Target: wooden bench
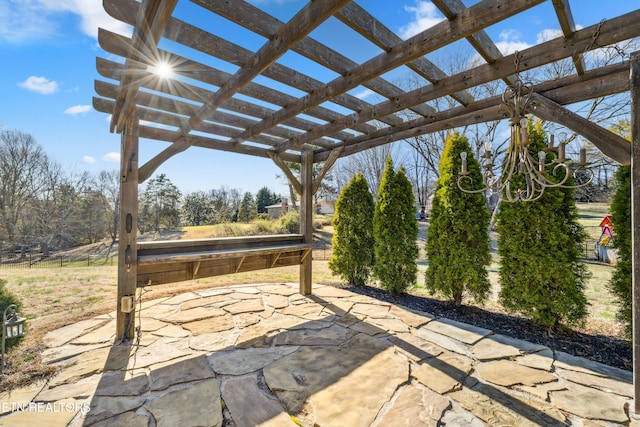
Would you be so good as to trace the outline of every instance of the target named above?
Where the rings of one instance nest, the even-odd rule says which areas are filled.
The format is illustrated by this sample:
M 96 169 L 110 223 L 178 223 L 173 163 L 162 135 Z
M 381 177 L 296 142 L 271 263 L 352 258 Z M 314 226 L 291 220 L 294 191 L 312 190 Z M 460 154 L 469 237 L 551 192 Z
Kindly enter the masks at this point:
M 249 236 L 209 239 L 174 240 L 146 242 L 137 242 L 137 286 L 153 285 L 256 270 L 300 264 L 311 251 L 311 244 L 303 242 L 303 236 L 296 234 L 285 235 Z

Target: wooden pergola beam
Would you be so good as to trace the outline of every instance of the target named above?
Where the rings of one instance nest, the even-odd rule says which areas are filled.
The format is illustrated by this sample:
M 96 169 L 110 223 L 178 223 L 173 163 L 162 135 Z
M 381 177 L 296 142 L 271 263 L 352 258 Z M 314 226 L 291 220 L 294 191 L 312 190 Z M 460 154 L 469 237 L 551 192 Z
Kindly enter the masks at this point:
M 298 194 L 302 194 L 303 189 L 301 183 L 293 173 L 282 158 L 278 153 L 268 152 L 268 155 L 271 159 L 283 172 L 294 189 Z
M 140 178 L 143 180 L 149 177 L 163 162 L 192 145 L 187 137 L 192 130 L 243 87 L 248 84 L 258 75 L 297 42 L 350 0 L 328 0 L 324 2 L 311 2 L 299 12 L 258 51 L 253 58 L 249 61 L 219 88 L 214 97 L 206 101 L 195 114 L 189 118 L 182 128 L 182 136 L 175 140 L 173 144 L 155 156 L 140 168 Z M 210 6 L 209 2 L 198 0 L 191 0 L 205 8 Z
M 392 102 L 381 103 L 370 109 L 366 109 L 352 115 L 344 117 L 306 133 L 303 137 L 288 141 L 279 147 L 280 151 L 294 148 L 300 145 L 334 132 L 345 127 L 347 123 L 353 124 L 374 120 L 378 115 L 387 114 L 415 103 L 427 102 L 449 94 L 466 87 L 475 86 L 506 77 L 515 73 L 515 65 L 512 57 L 503 57 L 490 64 L 484 64 L 451 76 L 435 85 L 428 85 L 406 93 Z M 634 23 L 640 21 L 640 9 L 628 14 L 615 18 L 604 23 L 592 26 L 576 32 L 570 43 L 562 38 L 554 39 L 519 52 L 519 67 L 520 71 L 532 69 L 570 56 L 577 50 L 585 50 L 592 45 L 592 37 L 597 28 L 599 32 L 598 42 L 607 45 L 640 36 L 640 26 Z
M 339 11 L 336 16 L 340 20 L 353 29 L 384 50 L 388 51 L 398 44 L 404 42 L 401 38 L 360 6 L 353 1 Z M 405 65 L 424 78 L 434 84 L 447 77 L 446 73 L 426 58 L 422 56 Z M 466 91 L 462 91 L 450 95 L 464 106 L 473 101 L 473 96 Z M 435 112 L 430 107 L 431 112 Z
M 132 48 L 126 57 L 125 68 L 131 69 L 133 73 L 126 73 L 125 79 L 122 83 L 120 92 L 118 95 L 111 123 L 111 131 L 117 130 L 122 131 L 124 123 L 128 118 L 135 104 L 135 97 L 137 93 L 137 88 L 132 76 L 139 71 L 137 64 L 129 60 L 141 54 L 159 60 L 153 53 L 168 21 L 171 17 L 178 0 L 142 0 L 139 12 L 136 16 L 136 24 L 134 28 Z M 111 0 L 105 0 L 106 4 Z
M 576 28 L 570 6 L 568 0 L 552 0 L 553 5 L 557 15 L 561 29 L 566 40 L 570 38 L 576 30 Z M 584 59 L 580 52 L 577 52 L 572 55 L 572 59 L 578 75 L 584 74 L 586 70 Z
M 437 113 L 428 118 L 418 118 L 392 128 L 381 129 L 367 136 L 367 138 L 355 137 L 345 142 L 345 150 L 342 156 L 348 156 L 367 149 L 423 134 L 474 124 L 503 119 L 505 114 L 498 109 L 501 102 L 501 96 L 496 96 L 475 102 L 466 107 L 457 107 Z M 628 64 L 620 63 L 587 72 L 584 76 L 570 76 L 559 80 L 542 83 L 532 87 L 533 91 L 539 93 L 561 105 L 570 104 L 597 97 L 605 96 L 623 92 L 629 90 L 628 73 Z M 316 161 L 322 161 L 327 158 L 330 151 L 326 150 L 317 152 L 315 157 Z
M 147 93 L 137 93 L 141 104 L 150 99 L 158 99 L 157 103 L 160 109 L 164 109 L 159 104 L 165 100 L 170 103 L 179 98 L 202 103 L 211 96 L 213 92 L 198 86 L 179 81 L 168 82 L 163 80 L 151 79 L 142 79 L 139 86 L 158 93 L 154 95 Z M 224 109 L 247 116 L 263 119 L 273 114 L 274 110 L 261 105 L 254 104 L 240 99 L 232 98 L 223 104 Z M 287 99 L 285 94 L 280 95 L 262 88 L 257 85 L 248 85 L 241 93 L 259 99 L 263 99 L 268 102 L 284 105 L 294 97 Z M 97 57 L 97 70 L 103 77 L 115 80 L 120 80 L 124 71 L 122 64 Z M 317 122 L 295 117 L 282 124 L 292 128 L 307 132 L 317 126 Z M 333 120 L 340 116 L 335 113 L 323 108 L 316 108 L 312 111 L 307 112 L 308 115 L 327 121 Z M 95 86 L 98 95 L 108 98 L 115 98 L 111 83 L 96 81 Z M 290 138 L 283 134 L 289 132 L 288 128 L 278 127 L 270 130 L 269 134 Z M 339 140 L 345 139 L 353 135 L 346 132 L 338 132 L 329 136 Z M 336 142 L 317 139 L 314 144 L 323 147 L 331 147 Z M 376 130 L 373 126 L 364 124 L 355 128 L 364 133 Z M 197 107 L 192 103 L 183 103 L 189 105 L 189 110 L 178 114 L 191 115 Z M 262 92 L 269 92 L 267 100 L 262 96 Z M 205 68 L 203 74 L 212 75 Z M 170 95 L 166 98 L 158 94 Z
M 632 138 L 631 149 L 631 208 L 632 252 L 632 326 L 633 360 L 634 414 L 640 414 L 640 52 L 633 52 L 630 62 L 631 66 L 630 78 L 631 96 L 631 134 Z
M 478 53 L 487 63 L 492 64 L 498 59 L 503 57 L 502 53 L 484 30 L 481 30 L 465 38 L 474 48 Z M 452 19 L 466 7 L 461 0 L 433 0 L 434 5 L 439 8 L 448 19 Z M 502 78 L 508 86 L 509 85 L 513 84 L 516 79 L 510 76 L 507 76 Z
M 272 119 L 260 122 L 245 131 L 233 142 L 238 142 L 249 139 L 254 135 L 262 132 L 269 128 L 302 112 L 311 107 L 326 101 L 337 94 L 345 92 L 370 79 L 444 46 L 449 43 L 542 2 L 545 0 L 513 0 L 507 3 L 499 0 L 485 0 L 465 10 L 452 21 L 444 21 L 403 42 L 396 45 L 387 52 L 381 54 L 351 69 L 344 75 L 335 79 L 320 90 L 301 98 L 291 105 L 278 111 Z M 292 141 L 282 146 L 279 151 L 283 151 L 310 142 L 314 139 L 304 138 L 304 142 L 300 140 Z M 422 102 L 405 101 L 400 110 Z M 406 99 L 406 93 L 389 102 L 399 106 L 398 99 Z M 341 118 L 341 128 L 352 119 L 351 115 L 345 120 Z M 377 118 L 388 114 L 376 114 Z M 372 108 L 377 112 L 377 106 Z M 454 91 L 448 91 L 448 95 Z
M 613 133 L 602 127 L 597 125 L 547 98 L 539 94 L 534 94 L 532 98 L 534 105 L 530 112 L 541 119 L 557 123 L 585 137 L 604 154 L 620 164 L 628 166 L 631 162 L 631 146 L 627 140 Z
M 242 68 L 254 56 L 254 52 L 178 19 L 172 18 L 167 25 L 164 37 L 214 57 L 221 59 Z M 312 91 L 324 84 L 316 79 L 278 63 L 274 63 L 261 72 L 264 76 L 306 92 Z M 134 0 L 125 0 L 117 11 L 111 11 L 111 15 L 117 15 L 119 20 L 135 26 L 135 17 L 139 9 L 139 4 Z M 335 103 L 349 109 L 356 111 L 369 106 L 369 103 L 349 94 L 344 94 L 334 99 Z M 252 10 L 248 15 L 263 25 L 268 26 L 265 22 L 273 18 L 248 3 L 235 3 L 233 10 Z M 184 59 L 164 53 L 165 56 L 170 58 L 170 63 L 179 66 L 184 63 Z M 402 122 L 401 118 L 393 115 L 380 120 L 386 123 L 391 124 Z M 325 47 L 326 52 L 321 57 L 330 57 L 337 53 Z M 262 34 L 270 39 L 277 30 L 270 32 L 266 31 Z M 404 92 L 396 87 L 392 96 Z M 285 24 L 279 23 L 275 26 L 279 29 Z M 218 3 L 213 7 L 218 10 Z
M 269 38 L 284 24 L 280 21 L 247 2 L 236 3 L 222 2 L 217 2 L 215 6 L 217 13 L 260 35 Z M 340 74 L 357 66 L 356 62 L 310 37 L 306 37 L 291 49 L 309 59 L 327 68 Z M 363 86 L 387 98 L 393 98 L 405 92 L 395 85 L 380 77 L 375 77 L 367 81 L 361 82 Z M 429 106 L 415 106 L 411 109 L 418 114 L 426 115 L 433 111 Z M 352 2 L 345 5 L 337 14 L 341 14 L 344 9 L 352 7 Z

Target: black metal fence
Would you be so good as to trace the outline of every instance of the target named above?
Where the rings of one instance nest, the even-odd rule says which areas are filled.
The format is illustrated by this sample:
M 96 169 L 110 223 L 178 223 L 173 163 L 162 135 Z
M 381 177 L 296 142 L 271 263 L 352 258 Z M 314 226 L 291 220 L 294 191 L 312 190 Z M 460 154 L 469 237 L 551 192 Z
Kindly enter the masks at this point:
M 28 253 L 23 255 L 19 254 L 14 254 L 0 253 L 0 269 L 19 269 L 42 268 L 80 267 L 101 266 L 110 266 L 117 265 L 117 255 L 84 255 L 80 256 L 58 255 L 44 256 L 41 254 Z

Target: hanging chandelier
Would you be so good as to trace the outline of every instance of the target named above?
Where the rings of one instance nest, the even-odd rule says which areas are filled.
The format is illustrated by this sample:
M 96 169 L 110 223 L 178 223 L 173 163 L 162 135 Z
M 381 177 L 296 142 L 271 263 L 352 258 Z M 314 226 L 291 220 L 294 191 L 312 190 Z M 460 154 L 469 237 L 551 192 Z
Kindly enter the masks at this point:
M 539 151 L 535 157 L 530 154 L 530 143 L 527 133 L 528 119 L 526 113 L 532 106 L 532 88 L 521 80 L 518 71 L 518 52 L 515 52 L 516 81 L 505 89 L 500 107 L 509 115 L 510 137 L 502 167 L 502 173 L 496 176 L 493 170 L 491 144 L 486 141 L 481 162 L 484 187 L 479 189 L 464 188 L 474 184 L 467 167 L 467 152 L 460 152 L 462 162 L 461 171 L 457 181 L 458 187 L 466 193 L 479 193 L 488 191 L 492 194 L 502 194 L 504 199 L 510 202 L 523 201 L 533 201 L 539 199 L 547 188 L 578 188 L 586 186 L 593 180 L 594 174 L 586 160 L 586 147 L 582 146 L 580 150 L 579 161 L 575 162 L 565 157 L 565 141 L 561 141 L 558 146 L 554 148 L 554 135 L 550 136 L 549 145 L 543 151 Z M 576 181 L 568 181 L 571 175 Z

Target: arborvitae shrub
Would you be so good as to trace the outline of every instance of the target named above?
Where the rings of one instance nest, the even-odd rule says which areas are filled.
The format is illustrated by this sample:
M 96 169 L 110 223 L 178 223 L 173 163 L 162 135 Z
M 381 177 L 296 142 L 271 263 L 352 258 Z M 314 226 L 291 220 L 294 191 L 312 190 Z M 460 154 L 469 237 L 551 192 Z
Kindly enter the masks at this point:
M 364 177 L 361 173 L 351 178 L 350 182 L 343 190 L 337 200 L 333 219 L 334 233 L 332 240 L 332 256 L 329 262 L 329 267 L 333 273 L 339 276 L 350 284 L 355 285 L 364 285 L 369 277 L 373 263 L 373 227 L 374 201 Z
M 416 262 L 419 252 L 417 244 L 418 225 L 415 214 L 416 210 L 412 187 L 406 176 L 403 167 L 396 173 L 393 168 L 393 162 L 389 156 L 380 184 L 374 217 L 374 252 L 375 256 L 374 273 L 384 288 L 392 294 L 400 294 L 416 283 L 417 273 L 417 266 Z
M 633 301 L 632 296 L 632 263 L 631 208 L 631 166 L 621 166 L 616 173 L 617 187 L 611 205 L 611 212 L 614 224 L 612 245 L 617 251 L 617 264 L 608 286 L 610 290 L 614 295 L 619 307 L 617 317 L 624 325 L 627 338 L 631 340 L 632 334 Z
M 582 246 L 586 236 L 583 228 L 578 222 L 578 214 L 574 198 L 574 190 L 563 188 L 546 188 L 540 199 L 530 202 L 501 202 L 497 217 L 498 251 L 501 258 L 500 275 L 500 300 L 504 307 L 510 311 L 524 314 L 540 325 L 555 328 L 561 324 L 578 325 L 583 323 L 587 315 L 587 302 L 584 289 L 589 273 L 581 260 Z M 530 122 L 528 128 L 531 155 L 535 157 L 538 152 L 546 148 L 545 137 L 541 122 L 534 124 Z M 516 175 L 513 185 L 521 185 Z M 550 179 L 556 179 L 549 173 Z
M 430 216 L 426 247 L 429 265 L 425 275 L 426 287 L 432 294 L 440 294 L 451 300 L 457 306 L 461 306 L 464 294 L 470 296 L 477 302 L 483 302 L 488 298 L 491 286 L 488 280 L 486 267 L 491 261 L 488 232 L 490 216 L 485 197 L 481 192 L 472 194 L 461 191 L 457 182 L 461 167 L 460 152 L 468 152 L 467 160 L 469 175 L 462 184 L 465 189 L 476 189 L 482 187 L 482 176 L 479 163 L 471 156 L 471 148 L 466 137 L 456 132 L 447 136 L 439 166 L 439 175 Z

